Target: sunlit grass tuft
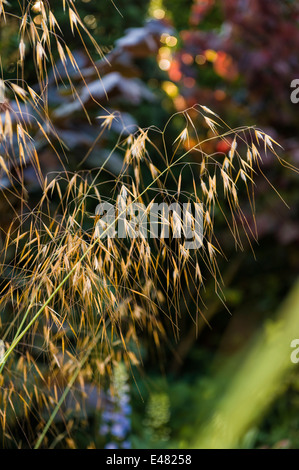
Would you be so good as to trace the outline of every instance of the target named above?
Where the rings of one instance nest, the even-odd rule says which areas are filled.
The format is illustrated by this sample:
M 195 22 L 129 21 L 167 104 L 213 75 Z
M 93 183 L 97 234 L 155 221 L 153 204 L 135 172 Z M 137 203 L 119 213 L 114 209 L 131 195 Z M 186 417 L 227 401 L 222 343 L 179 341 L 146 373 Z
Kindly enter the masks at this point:
M 81 391 L 78 407 L 84 397 L 85 385 L 92 383 L 101 388 L 111 374 L 114 362 L 122 358 L 129 367 L 142 364 L 139 338 L 151 338 L 157 349 L 172 336 L 179 338 L 178 322 L 184 303 L 195 324 L 202 315 L 202 293 L 207 275 L 215 281 L 215 295 L 221 295 L 222 281 L 217 260 L 223 254 L 221 244 L 215 237 L 215 213 L 223 215 L 237 248 L 244 248 L 240 228 L 250 242 L 257 236 L 248 223 L 239 201 L 239 191 L 246 193 L 254 215 L 254 180 L 262 162 L 261 149 L 276 154 L 274 140 L 254 128 L 231 129 L 206 107 L 195 107 L 181 114 L 186 124 L 172 143 L 167 142 L 167 132 L 171 119 L 162 131 L 152 127 L 118 140 L 114 150 L 123 152 L 123 170 L 118 176 L 109 178 L 110 197 L 106 187 L 105 163 L 96 171 L 71 174 L 65 172 L 45 178 L 41 202 L 12 223 L 3 245 L 1 276 L 1 338 L 5 345 L 1 363 L 1 420 L 4 439 L 12 439 L 9 430 L 22 415 L 22 422 L 33 423 L 32 415 L 38 417 L 38 424 L 30 440 L 30 446 L 47 444 L 47 432 L 55 437 L 55 415 L 60 412 L 62 401 L 76 383 Z M 99 235 L 95 208 L 103 199 L 115 204 L 126 194 L 116 220 L 127 213 L 131 205 L 138 202 L 150 207 L 153 201 L 180 202 L 186 200 L 203 204 L 203 245 L 196 250 L 186 249 L 184 239 L 139 237 L 135 238 L 106 238 L 109 226 Z M 209 143 L 220 140 L 230 144 L 229 153 L 208 152 Z M 184 188 L 184 173 L 188 170 L 193 175 L 188 188 L 193 186 L 193 192 Z M 172 213 L 169 223 L 172 235 L 178 222 Z M 110 121 L 108 117 L 102 124 L 108 126 Z M 198 136 L 204 132 L 209 136 L 204 138 Z M 15 409 L 15 399 L 20 405 Z M 202 126 L 199 133 L 196 126 Z

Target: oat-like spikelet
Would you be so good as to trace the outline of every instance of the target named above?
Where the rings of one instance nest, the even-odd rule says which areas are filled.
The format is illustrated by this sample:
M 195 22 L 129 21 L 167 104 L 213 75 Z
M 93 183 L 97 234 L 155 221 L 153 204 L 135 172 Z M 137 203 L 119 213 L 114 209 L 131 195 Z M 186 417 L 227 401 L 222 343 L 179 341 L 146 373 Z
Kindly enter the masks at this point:
M 43 178 L 39 164 L 37 150 L 34 137 L 38 132 L 42 133 L 46 141 L 51 145 L 57 156 L 61 160 L 61 156 L 50 142 L 53 135 L 61 143 L 50 120 L 47 93 L 49 72 L 51 68 L 57 84 L 62 80 L 54 59 L 56 52 L 62 63 L 66 77 L 63 79 L 63 83 L 67 80 L 74 96 L 81 102 L 77 89 L 70 75 L 67 65 L 68 60 L 77 74 L 77 78 L 86 84 L 80 69 L 72 52 L 66 43 L 57 19 L 48 1 L 27 0 L 13 9 L 6 0 L 0 0 L 0 28 L 5 27 L 8 19 L 19 25 L 18 60 L 16 64 L 17 73 L 15 80 L 3 80 L 0 76 L 0 144 L 3 148 L 2 155 L 6 167 L 16 170 L 13 179 L 9 178 L 10 182 L 22 203 L 26 204 L 26 192 L 23 179 L 23 169 L 30 163 L 36 171 L 38 180 L 42 184 Z M 68 15 L 71 31 L 79 36 L 83 46 L 96 73 L 100 77 L 97 67 L 85 42 L 87 38 L 91 42 L 96 53 L 102 58 L 103 52 L 81 19 L 73 0 L 66 0 L 61 3 L 61 9 Z M 33 88 L 24 81 L 26 62 L 30 60 L 34 63 L 39 90 Z M 16 155 L 14 143 L 16 137 L 18 145 L 18 155 Z M 22 128 L 22 138 L 20 139 L 20 128 Z M 33 112 L 37 114 L 38 118 L 34 117 Z

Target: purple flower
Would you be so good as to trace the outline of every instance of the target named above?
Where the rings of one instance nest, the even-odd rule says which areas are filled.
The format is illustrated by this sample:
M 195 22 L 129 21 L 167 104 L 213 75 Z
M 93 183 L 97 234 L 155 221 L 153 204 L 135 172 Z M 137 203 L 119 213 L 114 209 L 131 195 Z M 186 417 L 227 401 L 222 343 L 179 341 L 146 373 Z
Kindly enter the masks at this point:
M 119 424 L 127 430 L 125 431 L 129 431 L 131 426 L 131 423 L 129 418 L 123 415 L 118 414 L 118 419 L 115 421 Z
M 119 404 L 121 407 L 128 404 L 130 401 L 130 397 L 127 395 L 125 394 L 121 396 L 119 400 Z
M 102 424 L 100 427 L 99 431 L 102 436 L 104 436 L 108 434 L 110 429 L 108 425 L 106 424 Z
M 106 444 L 104 448 L 107 449 L 118 449 L 118 445 L 114 442 L 109 442 L 111 443 Z
M 118 392 L 112 395 L 110 391 L 107 392 L 102 415 L 102 423 L 99 429 L 100 435 L 105 436 L 112 435 L 117 443 L 113 442 L 108 443 L 105 448 L 109 449 L 120 448 L 130 448 L 130 441 L 124 441 L 127 437 L 131 429 L 131 418 L 132 408 L 130 404 L 130 388 L 128 383 L 126 383 L 128 379 L 127 374 L 122 365 L 115 369 L 115 388 Z
M 132 411 L 132 408 L 130 404 L 124 404 L 121 409 L 122 409 L 123 414 L 128 415 L 130 415 Z
M 104 422 L 109 422 L 110 420 L 110 422 L 114 420 L 115 413 L 108 411 L 104 411 L 102 414 L 102 418 Z
M 115 437 L 119 438 L 120 439 L 124 439 L 127 433 L 127 429 L 124 427 L 119 423 L 115 423 L 111 428 L 111 434 Z
M 131 443 L 129 441 L 125 441 L 123 442 L 121 447 L 124 449 L 130 449 L 131 447 Z

